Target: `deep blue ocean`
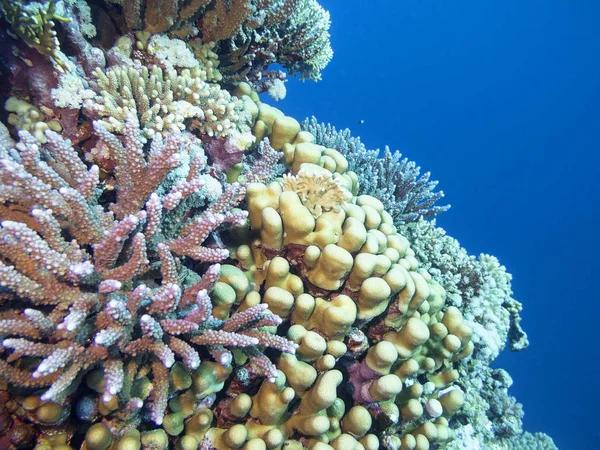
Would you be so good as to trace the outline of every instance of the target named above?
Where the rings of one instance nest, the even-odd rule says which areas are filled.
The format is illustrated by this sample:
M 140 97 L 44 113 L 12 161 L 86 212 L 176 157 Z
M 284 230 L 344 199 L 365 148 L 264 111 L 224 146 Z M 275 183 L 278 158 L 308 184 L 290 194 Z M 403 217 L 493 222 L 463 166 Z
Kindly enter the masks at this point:
M 495 254 L 513 275 L 514 297 L 523 303 L 523 325 L 530 338 L 530 349 L 520 353 L 505 351 L 494 364 L 509 371 L 515 381 L 509 392 L 525 405 L 524 429 L 549 433 L 561 450 L 600 449 L 599 405 L 600 313 L 599 277 L 600 165 L 600 0 L 319 0 L 332 16 L 331 39 L 335 54 L 319 83 L 289 80 L 287 98 L 276 105 L 297 119 L 312 115 L 339 128 L 349 128 L 370 148 L 392 147 L 433 174 L 452 208 L 436 221 L 472 254 L 486 253 Z

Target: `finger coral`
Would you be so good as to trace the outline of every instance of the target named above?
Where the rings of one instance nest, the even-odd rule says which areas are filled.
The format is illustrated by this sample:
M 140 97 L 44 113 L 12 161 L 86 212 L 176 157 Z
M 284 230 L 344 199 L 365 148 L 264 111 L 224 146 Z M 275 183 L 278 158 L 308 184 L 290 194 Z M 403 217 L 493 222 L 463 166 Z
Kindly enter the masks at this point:
M 164 71 L 155 65 L 149 70 L 145 66 L 139 71 L 133 67 L 111 68 L 106 72 L 96 69 L 98 97 L 87 102 L 87 112 L 92 117 L 103 117 L 102 123 L 108 130 L 123 133 L 125 119 L 128 112 L 138 116 L 145 136 L 151 137 L 155 132 L 181 130 L 186 128 L 184 120 L 194 118 L 199 129 L 210 136 L 224 137 L 234 132 L 241 132 L 244 128 L 244 120 L 239 102 L 217 86 L 205 83 L 202 78 L 187 70 L 180 75 L 174 70 Z

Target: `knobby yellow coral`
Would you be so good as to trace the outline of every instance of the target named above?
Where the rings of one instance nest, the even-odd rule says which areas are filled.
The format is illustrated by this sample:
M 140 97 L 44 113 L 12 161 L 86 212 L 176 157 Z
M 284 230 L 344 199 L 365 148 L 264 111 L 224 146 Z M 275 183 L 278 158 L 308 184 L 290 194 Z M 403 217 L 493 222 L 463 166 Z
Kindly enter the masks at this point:
M 346 201 L 351 197 L 351 193 L 344 189 L 339 182 L 333 179 L 333 175 L 327 170 L 313 170 L 311 173 L 308 168 L 304 168 L 296 175 L 285 174 L 282 182 L 284 191 L 293 191 L 298 195 L 302 203 L 311 213 L 315 218 L 319 217 L 323 212 L 330 211 L 338 212 L 341 206 L 346 206 Z

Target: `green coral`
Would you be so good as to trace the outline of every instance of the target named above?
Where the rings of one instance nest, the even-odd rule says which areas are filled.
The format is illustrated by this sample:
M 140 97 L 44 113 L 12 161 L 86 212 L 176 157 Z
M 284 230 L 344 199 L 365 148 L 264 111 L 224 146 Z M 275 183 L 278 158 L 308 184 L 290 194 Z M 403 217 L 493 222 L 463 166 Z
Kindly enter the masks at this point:
M 13 32 L 30 47 L 34 48 L 42 54 L 50 57 L 59 67 L 66 68 L 59 54 L 60 46 L 54 28 L 56 20 L 65 23 L 69 23 L 72 19 L 57 14 L 56 7 L 56 0 L 51 0 L 46 3 L 40 3 L 34 2 L 25 4 L 21 1 L 9 0 L 2 0 L 0 8 L 11 27 Z

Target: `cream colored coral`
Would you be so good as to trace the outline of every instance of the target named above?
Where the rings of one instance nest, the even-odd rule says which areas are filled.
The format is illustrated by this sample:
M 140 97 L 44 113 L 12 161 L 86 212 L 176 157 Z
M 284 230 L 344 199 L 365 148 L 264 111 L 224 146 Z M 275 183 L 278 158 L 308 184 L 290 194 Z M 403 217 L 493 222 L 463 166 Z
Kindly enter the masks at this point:
M 338 181 L 333 179 L 332 173 L 327 170 L 317 171 L 310 173 L 302 168 L 297 175 L 284 175 L 283 180 L 283 187 L 284 191 L 292 191 L 297 193 L 303 204 L 312 214 L 316 218 L 326 211 L 339 211 L 340 206 L 346 206 L 346 202 L 351 196 L 348 191 L 343 188 Z
M 90 89 L 85 79 L 77 73 L 77 66 L 71 61 L 67 59 L 66 64 L 69 70 L 63 73 L 58 73 L 58 83 L 57 87 L 51 90 L 51 95 L 55 105 L 60 108 L 66 108 L 79 109 L 85 101 L 94 97 L 95 95 L 94 91 Z
M 241 101 L 219 87 L 205 82 L 193 71 L 186 69 L 179 73 L 174 70 L 163 70 L 156 65 L 149 68 L 143 67 L 139 70 L 133 67 L 120 67 L 110 68 L 106 73 L 98 69 L 94 72 L 97 78 L 98 94 L 94 100 L 86 102 L 86 108 L 90 114 L 102 117 L 101 123 L 111 132 L 123 133 L 126 114 L 131 111 L 138 116 L 145 137 L 151 137 L 156 132 L 185 130 L 185 119 L 194 119 L 191 126 L 210 136 L 222 137 L 246 131 L 248 118 L 242 110 Z
M 201 39 L 196 38 L 189 41 L 188 44 L 192 47 L 195 56 L 200 63 L 200 65 L 206 72 L 208 82 L 218 82 L 222 80 L 222 75 L 218 69 L 220 62 L 217 54 L 213 50 L 216 45 L 215 41 L 204 43 Z
M 8 119 L 8 123 L 13 126 L 18 130 L 25 130 L 29 132 L 42 143 L 46 143 L 46 137 L 44 133 L 47 129 L 58 132 L 62 131 L 62 126 L 59 121 L 54 119 L 48 121 L 46 116 L 42 110 L 24 100 L 13 97 L 9 97 L 5 103 L 5 109 L 9 112 Z
M 198 62 L 195 57 L 193 52 L 189 49 L 185 42 L 179 39 L 170 39 L 167 35 L 155 34 L 149 40 L 147 44 L 147 51 L 158 58 L 165 63 L 167 68 L 172 69 L 176 67 L 181 68 L 193 68 L 197 66 Z

